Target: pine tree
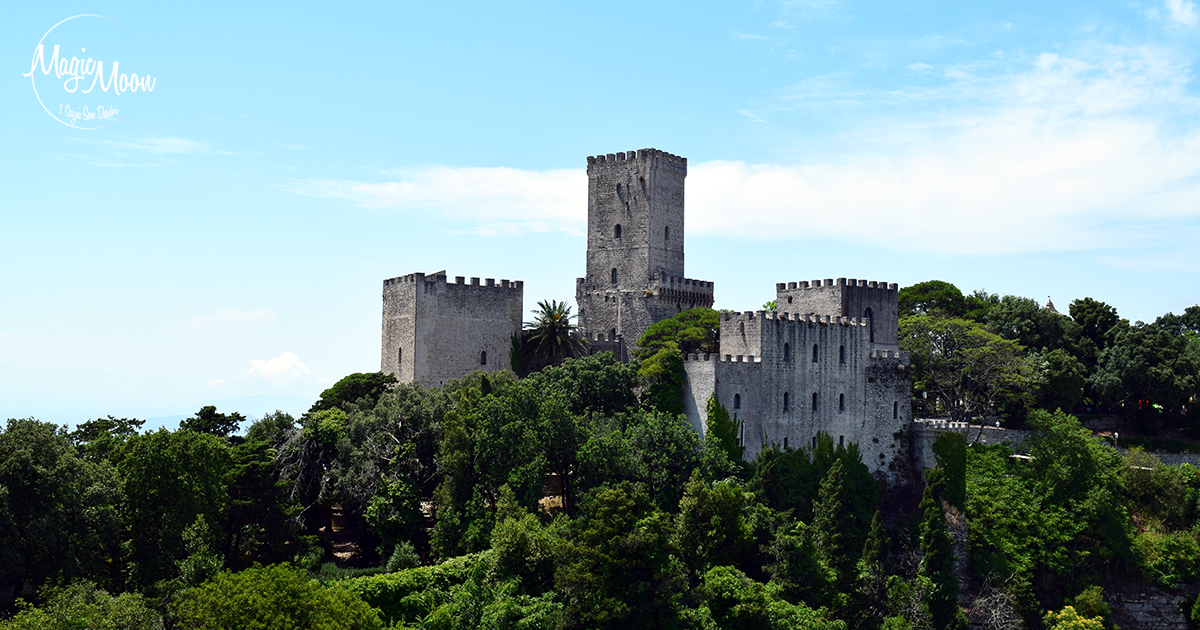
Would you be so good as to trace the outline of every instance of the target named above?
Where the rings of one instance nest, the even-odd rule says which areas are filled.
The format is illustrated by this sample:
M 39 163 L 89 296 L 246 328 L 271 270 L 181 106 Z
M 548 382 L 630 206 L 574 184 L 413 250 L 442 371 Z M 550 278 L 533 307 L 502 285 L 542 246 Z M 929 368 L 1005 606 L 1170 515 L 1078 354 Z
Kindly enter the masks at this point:
M 887 595 L 887 574 L 885 567 L 888 540 L 886 536 L 880 512 L 876 511 L 873 517 L 870 530 L 857 566 L 857 580 L 852 597 L 852 613 L 856 622 L 853 626 L 862 630 L 876 630 L 880 627 L 886 611 Z
M 854 548 L 854 540 L 850 533 L 853 528 L 853 515 L 848 501 L 843 463 L 838 458 L 832 465 L 820 485 L 813 523 L 815 531 L 815 540 L 820 557 L 834 572 L 834 594 L 848 594 L 856 576 L 855 567 L 860 550 Z
M 941 484 L 940 477 L 933 477 L 934 482 L 925 488 L 920 506 L 923 514 L 921 550 L 924 555 L 918 570 L 919 574 L 929 579 L 932 586 L 928 601 L 934 627 L 938 630 L 960 630 L 967 627 L 966 620 L 957 602 L 958 583 L 953 573 L 954 559 L 953 544 L 945 524 L 945 518 L 941 502 L 937 498 Z

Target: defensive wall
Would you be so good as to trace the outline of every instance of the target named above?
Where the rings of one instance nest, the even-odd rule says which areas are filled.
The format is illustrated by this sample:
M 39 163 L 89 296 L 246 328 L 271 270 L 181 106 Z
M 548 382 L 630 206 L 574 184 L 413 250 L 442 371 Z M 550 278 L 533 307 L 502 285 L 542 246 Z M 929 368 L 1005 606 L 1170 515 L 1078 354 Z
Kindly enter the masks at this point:
M 402 382 L 416 382 L 433 387 L 477 369 L 491 371 L 510 368 L 509 352 L 512 336 L 521 331 L 523 306 L 523 281 L 471 278 L 457 275 L 452 283 L 443 271 L 433 274 L 415 273 L 385 280 L 383 284 L 383 317 L 381 371 L 395 375 Z
M 855 317 L 867 320 L 871 342 L 892 349 L 898 349 L 898 284 L 858 279 L 837 278 L 820 280 L 780 283 L 776 285 L 776 309 L 804 313 L 818 313 L 846 317 Z
M 869 322 L 856 318 L 758 311 L 723 315 L 721 325 L 721 355 L 686 355 L 684 407 L 692 426 L 703 434 L 707 424 L 706 402 L 711 394 L 742 423 L 740 437 L 748 459 L 770 443 L 785 448 L 811 447 L 819 431 L 829 434 L 836 443 L 857 443 L 869 468 L 885 478 L 899 480 L 909 451 L 902 437 L 912 418 L 907 353 L 873 347 L 869 339 Z

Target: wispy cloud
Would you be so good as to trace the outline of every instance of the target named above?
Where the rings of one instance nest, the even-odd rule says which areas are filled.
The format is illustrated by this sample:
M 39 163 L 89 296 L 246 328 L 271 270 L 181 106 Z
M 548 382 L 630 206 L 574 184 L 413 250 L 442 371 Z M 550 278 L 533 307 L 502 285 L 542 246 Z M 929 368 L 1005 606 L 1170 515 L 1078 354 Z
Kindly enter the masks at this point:
M 273 322 L 278 319 L 278 314 L 269 310 L 256 310 L 247 312 L 240 309 L 220 309 L 213 315 L 202 315 L 183 322 L 164 326 L 164 330 L 191 332 L 208 332 L 215 331 L 224 332 L 253 329 Z
M 1200 106 L 1186 89 L 1192 75 L 1188 63 L 1159 49 L 1097 46 L 1071 54 L 1044 53 L 998 73 L 989 61 L 956 66 L 963 77 L 934 86 L 877 91 L 856 87 L 843 76 L 815 79 L 771 109 L 736 111 L 757 121 L 812 100 L 819 107 L 865 107 L 889 102 L 890 110 L 915 112 L 910 116 L 877 117 L 839 138 L 845 148 L 823 160 L 797 164 L 757 164 L 733 161 L 691 162 L 688 180 L 688 232 L 756 239 L 839 239 L 901 251 L 929 250 L 967 255 L 1161 246 L 1197 248 L 1177 238 L 1182 233 L 1200 228 L 1200 130 L 1193 122 Z M 430 209 L 473 222 L 480 233 L 556 230 L 581 233 L 585 219 L 587 181 L 583 170 L 540 171 L 439 166 L 397 172 L 390 181 L 304 180 L 287 186 L 295 193 L 344 199 L 366 207 Z M 940 113 L 930 116 L 930 101 L 940 101 Z
M 303 364 L 293 352 L 284 352 L 278 356 L 267 360 L 258 359 L 250 361 L 250 368 L 245 372 L 236 376 L 208 381 L 205 386 L 209 389 L 231 394 L 248 392 L 257 393 L 268 393 L 284 391 L 308 391 L 328 384 L 332 381 L 323 374 Z
M 1198 19 L 1195 3 L 1188 0 L 1166 0 L 1165 5 L 1171 21 L 1188 26 L 1196 26 Z
M 304 145 L 293 144 L 287 143 L 275 143 L 277 146 L 288 149 L 293 150 L 306 150 L 311 148 Z
M 475 232 L 483 234 L 505 234 L 560 231 L 578 235 L 583 233 L 586 223 L 586 201 L 587 181 L 585 171 L 573 169 L 533 171 L 505 168 L 431 166 L 417 169 L 403 169 L 390 172 L 387 181 L 376 182 L 326 179 L 297 180 L 283 186 L 284 190 L 304 195 L 342 199 L 364 207 L 415 210 L 435 210 L 453 218 L 475 221 Z

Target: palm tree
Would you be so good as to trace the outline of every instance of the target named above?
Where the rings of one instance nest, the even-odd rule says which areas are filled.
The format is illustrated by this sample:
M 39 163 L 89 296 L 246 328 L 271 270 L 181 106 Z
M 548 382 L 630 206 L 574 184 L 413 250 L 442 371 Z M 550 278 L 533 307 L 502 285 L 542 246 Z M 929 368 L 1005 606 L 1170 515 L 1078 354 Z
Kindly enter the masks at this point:
M 571 323 L 571 308 L 564 302 L 551 300 L 538 302 L 538 309 L 533 310 L 535 317 L 533 321 L 523 323 L 528 333 L 528 342 L 536 354 L 551 365 L 559 363 L 562 359 L 581 356 L 585 351 L 582 339 L 577 334 L 577 326 Z

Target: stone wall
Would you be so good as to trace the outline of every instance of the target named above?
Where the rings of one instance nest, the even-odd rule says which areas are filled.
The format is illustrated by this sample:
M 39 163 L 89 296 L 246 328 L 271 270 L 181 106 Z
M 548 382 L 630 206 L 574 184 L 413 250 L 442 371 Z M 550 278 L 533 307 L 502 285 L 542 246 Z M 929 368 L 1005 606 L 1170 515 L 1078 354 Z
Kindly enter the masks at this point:
M 474 370 L 492 371 L 510 368 L 509 354 L 512 336 L 522 330 L 523 282 L 517 281 L 471 278 L 469 284 L 464 276 L 458 276 L 451 284 L 444 273 L 429 275 L 416 273 L 383 281 L 383 334 L 381 371 L 397 375 L 398 380 L 438 386 Z
M 747 459 L 769 444 L 791 448 L 812 447 L 818 432 L 828 433 L 837 444 L 857 443 L 868 468 L 889 480 L 908 466 L 894 464 L 897 458 L 906 459 L 909 453 L 901 437 L 911 418 L 907 356 L 899 352 L 873 349 L 866 324 L 858 319 L 792 315 L 760 312 L 723 316 L 721 328 L 722 357 L 692 355 L 685 358 L 685 407 L 693 427 L 706 427 L 705 403 L 710 393 L 742 422 L 742 441 Z
M 866 320 L 870 330 L 871 342 L 884 349 L 898 349 L 898 284 L 855 279 L 837 278 L 831 279 L 784 283 L 776 284 L 776 308 L 781 311 L 850 317 Z
M 1125 630 L 1186 630 L 1191 626 L 1180 606 L 1191 601 L 1195 596 L 1194 591 L 1173 590 L 1167 591 L 1149 585 L 1138 588 L 1126 588 L 1119 592 L 1105 592 L 1105 599 L 1111 608 L 1113 621 Z

